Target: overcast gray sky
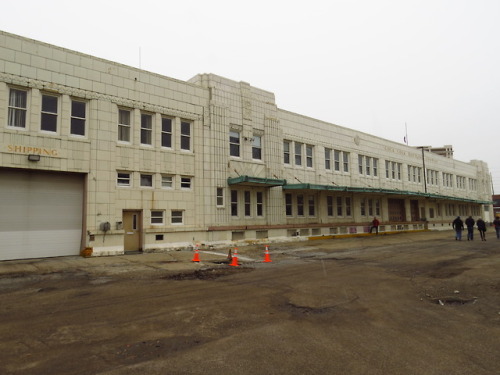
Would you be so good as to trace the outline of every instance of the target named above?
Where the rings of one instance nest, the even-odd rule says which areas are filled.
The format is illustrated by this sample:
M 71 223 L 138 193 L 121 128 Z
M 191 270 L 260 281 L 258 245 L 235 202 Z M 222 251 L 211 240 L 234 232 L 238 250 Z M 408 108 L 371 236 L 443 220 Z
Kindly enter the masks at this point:
M 478 159 L 488 162 L 495 186 L 495 193 L 500 194 L 500 0 L 261 0 L 244 1 L 230 0 L 152 0 L 88 1 L 25 0 L 3 2 L 0 28 L 5 31 L 147 70 L 184 81 L 199 73 L 213 73 L 273 92 L 280 108 L 403 143 L 407 123 L 409 145 L 454 145 L 455 158 L 462 161 Z

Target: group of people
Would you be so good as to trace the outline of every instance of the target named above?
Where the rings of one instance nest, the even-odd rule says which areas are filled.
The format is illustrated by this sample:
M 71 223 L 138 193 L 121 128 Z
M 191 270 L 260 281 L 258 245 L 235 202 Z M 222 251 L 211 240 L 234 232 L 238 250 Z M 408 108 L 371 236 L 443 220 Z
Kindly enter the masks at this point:
M 482 241 L 486 241 L 486 234 L 487 228 L 486 224 L 482 218 L 478 218 L 476 222 L 470 215 L 465 221 L 465 226 L 467 229 L 467 240 L 471 242 L 474 238 L 474 225 L 476 225 L 480 235 Z M 459 215 L 452 223 L 453 228 L 456 234 L 455 239 L 460 241 L 462 238 L 462 232 L 464 228 L 464 224 Z M 497 239 L 500 239 L 500 216 L 497 216 L 493 223 L 495 227 Z

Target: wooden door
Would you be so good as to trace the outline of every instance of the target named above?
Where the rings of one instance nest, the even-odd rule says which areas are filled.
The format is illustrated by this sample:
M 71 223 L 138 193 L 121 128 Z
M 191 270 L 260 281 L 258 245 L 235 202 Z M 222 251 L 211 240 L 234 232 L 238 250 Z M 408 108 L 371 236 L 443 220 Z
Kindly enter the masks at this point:
M 124 252 L 132 251 L 136 251 L 141 250 L 141 211 L 123 211 L 123 226 L 125 234 L 124 235 Z

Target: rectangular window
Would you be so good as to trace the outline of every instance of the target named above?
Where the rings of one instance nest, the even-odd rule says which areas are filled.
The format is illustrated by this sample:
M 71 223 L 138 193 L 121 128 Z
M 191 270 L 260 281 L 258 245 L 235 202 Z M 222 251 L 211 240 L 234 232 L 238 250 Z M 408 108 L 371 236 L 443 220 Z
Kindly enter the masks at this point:
M 172 210 L 171 213 L 171 224 L 183 224 L 183 211 L 181 210 Z
M 374 209 L 373 205 L 373 201 L 374 200 L 370 199 L 368 201 L 368 214 L 369 216 L 373 216 Z
M 148 145 L 152 145 L 152 115 L 143 113 L 142 115 L 141 113 L 141 130 L 140 134 L 141 144 Z
M 85 136 L 86 111 L 86 103 L 82 101 L 71 100 L 71 111 L 70 134 L 76 135 Z
M 386 159 L 385 164 L 386 178 L 389 179 L 390 177 L 390 161 L 387 161 Z
M 231 190 L 231 216 L 235 217 L 238 216 L 238 191 L 235 190 Z
M 332 150 L 328 148 L 325 148 L 325 169 L 330 170 L 331 168 L 331 156 Z
M 249 216 L 251 216 L 251 195 L 250 191 L 244 191 L 244 215 L 248 217 Z
M 362 155 L 358 155 L 358 166 L 359 174 L 363 174 L 363 163 L 364 157 Z
M 224 205 L 224 189 L 218 187 L 216 190 L 216 206 L 219 207 L 223 207 Z
M 302 143 L 296 142 L 295 143 L 295 165 L 300 166 L 302 165 Z
M 119 109 L 118 135 L 118 140 L 121 141 L 126 142 L 130 142 L 131 124 L 131 112 L 128 110 Z
M 350 197 L 346 197 L 345 200 L 346 212 L 346 216 L 351 216 L 351 199 Z
M 343 201 L 342 197 L 337 197 L 337 216 L 343 216 Z
M 366 198 L 365 200 L 364 198 L 360 200 L 360 215 L 362 216 L 366 216 Z
M 333 196 L 327 196 L 327 216 L 331 216 L 330 217 L 334 216 L 334 201 Z
M 191 150 L 191 122 L 181 121 L 181 135 L 180 142 L 181 150 Z
M 26 128 L 27 100 L 27 91 L 15 89 L 10 89 L 9 95 L 8 114 L 8 126 L 16 127 L 21 128 Z
M 236 131 L 233 130 L 229 132 L 230 155 L 231 156 L 236 157 L 240 157 L 240 133 Z
M 340 162 L 341 152 L 337 150 L 334 150 L 334 170 L 336 171 L 340 171 L 340 166 L 341 160 Z
M 304 216 L 304 196 L 302 195 L 297 195 L 297 215 L 300 216 Z
M 173 176 L 167 175 L 162 175 L 161 178 L 162 179 L 161 184 L 163 185 L 161 185 L 163 189 L 172 189 L 173 187 Z
M 311 145 L 306 145 L 306 165 L 308 168 L 312 168 L 313 166 L 313 146 Z
M 172 148 L 172 119 L 168 118 L 162 117 L 161 139 L 161 146 L 164 147 L 168 148 Z
M 309 195 L 311 196 L 308 196 L 308 215 L 311 216 L 315 216 L 315 198 L 313 195 Z
M 366 171 L 366 175 L 371 175 L 371 162 L 372 158 L 367 156 L 365 158 L 366 166 L 365 164 Z
M 191 189 L 192 185 L 192 179 L 189 177 L 181 177 L 180 185 L 181 189 Z
M 283 147 L 284 153 L 283 155 L 284 159 L 284 163 L 286 164 L 290 164 L 290 143 L 289 141 L 284 141 L 283 143 Z
M 263 215 L 263 204 L 264 206 L 263 197 L 263 192 L 257 192 L 256 195 L 256 211 L 257 216 L 262 217 Z
M 349 172 L 349 153 L 347 152 L 343 152 L 343 168 L 344 172 Z
M 373 176 L 377 177 L 378 175 L 378 159 L 374 158 L 373 159 Z
M 288 193 L 286 194 L 285 195 L 285 206 L 286 216 L 292 216 L 293 212 L 292 194 Z
M 380 202 L 377 198 L 375 201 L 375 214 L 376 216 L 380 216 L 381 215 L 380 206 Z
M 395 162 L 391 162 L 391 173 L 392 179 L 396 179 L 396 164 Z
M 130 186 L 130 173 L 122 172 L 118 172 L 117 175 L 117 185 L 120 186 Z
M 262 137 L 258 135 L 254 135 L 253 137 L 252 146 L 252 158 L 258 160 L 262 160 Z
M 141 174 L 140 177 L 140 186 L 143 187 L 152 187 L 153 185 L 153 175 L 149 174 Z
M 154 225 L 160 225 L 164 224 L 164 211 L 156 210 L 155 211 L 151 211 L 151 224 Z
M 41 121 L 41 131 L 57 132 L 57 127 L 58 105 L 58 97 L 51 95 L 42 95 Z

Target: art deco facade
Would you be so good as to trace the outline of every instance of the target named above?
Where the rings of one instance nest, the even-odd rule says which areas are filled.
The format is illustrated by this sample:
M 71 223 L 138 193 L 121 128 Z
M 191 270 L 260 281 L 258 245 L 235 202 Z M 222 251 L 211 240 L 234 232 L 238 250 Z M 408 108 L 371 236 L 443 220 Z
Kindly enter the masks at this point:
M 120 254 L 126 251 L 158 251 L 189 246 L 195 243 L 218 246 L 241 241 L 275 241 L 313 236 L 365 233 L 374 215 L 382 221 L 381 231 L 432 229 L 447 229 L 456 215 L 482 216 L 491 221 L 491 182 L 487 165 L 480 161 L 463 162 L 438 154 L 427 148 L 415 148 L 277 108 L 273 93 L 211 74 L 200 74 L 185 82 L 6 33 L 0 35 L 0 260 L 78 254 L 82 248 L 91 247 L 94 255 Z

